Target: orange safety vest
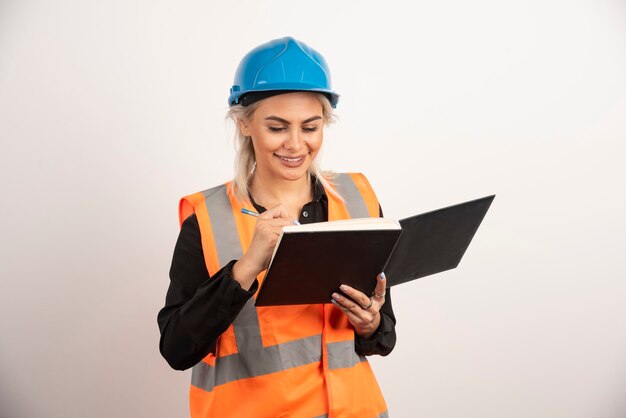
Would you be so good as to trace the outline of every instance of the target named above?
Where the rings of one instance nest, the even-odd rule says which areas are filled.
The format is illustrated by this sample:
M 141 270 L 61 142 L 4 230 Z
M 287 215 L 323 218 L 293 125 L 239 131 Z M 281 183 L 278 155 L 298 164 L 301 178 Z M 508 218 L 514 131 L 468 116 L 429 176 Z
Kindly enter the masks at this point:
M 386 404 L 367 359 L 355 352 L 354 331 L 345 314 L 332 304 L 255 307 L 255 294 L 245 305 L 228 329 L 219 337 L 215 354 L 211 353 L 193 367 L 190 392 L 191 417 L 265 417 L 269 418 L 286 417 L 388 417 Z M 179 210 L 180 223 L 195 212 L 200 228 L 203 252 L 208 272 L 212 276 L 231 260 L 240 258 L 250 245 L 256 220 L 241 213 L 242 205 L 233 195 L 230 182 L 181 199 Z M 343 198 L 343 202 L 327 189 L 329 220 L 379 216 L 379 204 L 373 191 L 364 175 L 356 173 L 343 173 L 332 180 L 335 188 Z M 262 272 L 257 278 L 261 285 L 264 276 Z

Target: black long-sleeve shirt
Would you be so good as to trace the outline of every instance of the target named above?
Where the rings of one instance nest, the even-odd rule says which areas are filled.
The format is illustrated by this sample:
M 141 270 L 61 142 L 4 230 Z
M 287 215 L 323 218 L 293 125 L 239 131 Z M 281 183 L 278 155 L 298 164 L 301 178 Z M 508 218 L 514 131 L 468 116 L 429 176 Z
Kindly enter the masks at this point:
M 161 332 L 160 349 L 162 355 L 174 369 L 183 370 L 192 367 L 211 352 L 215 352 L 216 342 L 218 338 L 232 323 L 249 298 L 253 296 L 259 286 L 257 280 L 247 292 L 232 278 L 231 269 L 236 260 L 233 260 L 210 278 L 203 256 L 199 226 L 196 216 L 192 215 L 184 221 L 175 248 L 170 273 L 170 285 L 166 296 L 165 305 L 158 314 L 158 324 Z M 355 334 L 355 349 L 359 355 L 388 355 L 392 350 L 396 343 L 395 318 L 391 303 L 391 294 L 387 288 L 386 299 L 380 311 L 381 321 L 377 330 L 370 338 L 362 338 Z M 299 220 L 301 224 L 328 221 L 328 200 L 323 188 L 314 181 L 314 199 L 303 207 L 300 213 Z M 266 209 L 252 201 L 258 212 L 262 213 Z

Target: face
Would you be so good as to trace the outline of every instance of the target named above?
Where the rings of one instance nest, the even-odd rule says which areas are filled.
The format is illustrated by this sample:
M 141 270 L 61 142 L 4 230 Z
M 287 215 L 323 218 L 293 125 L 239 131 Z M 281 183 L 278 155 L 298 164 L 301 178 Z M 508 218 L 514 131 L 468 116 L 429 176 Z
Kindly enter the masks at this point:
M 318 153 L 323 141 L 323 109 L 315 94 L 304 92 L 295 92 L 274 96 L 263 100 L 255 111 L 251 120 L 246 123 L 240 121 L 240 128 L 244 135 L 251 136 L 256 158 L 256 175 L 269 180 L 299 180 L 306 177 L 308 169 Z

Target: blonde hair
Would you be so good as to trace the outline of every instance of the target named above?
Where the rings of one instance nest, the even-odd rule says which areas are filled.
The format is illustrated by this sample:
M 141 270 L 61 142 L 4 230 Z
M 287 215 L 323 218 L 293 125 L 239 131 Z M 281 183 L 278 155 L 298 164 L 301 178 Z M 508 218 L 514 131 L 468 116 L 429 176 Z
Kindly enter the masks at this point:
M 244 107 L 240 104 L 231 106 L 226 115 L 226 119 L 234 122 L 235 128 L 234 134 L 236 154 L 234 168 L 234 177 L 231 187 L 236 198 L 243 203 L 249 202 L 249 188 L 254 172 L 256 161 L 254 150 L 251 137 L 243 135 L 238 123 L 240 121 L 247 122 L 251 120 L 255 111 L 263 100 L 261 100 Z M 309 168 L 309 175 L 313 175 L 324 187 L 327 190 L 336 197 L 343 201 L 332 185 L 331 180 L 337 175 L 331 171 L 322 171 L 319 166 L 319 162 L 316 157 Z M 335 117 L 332 106 L 326 95 L 319 93 L 314 94 L 322 105 L 324 126 L 335 122 Z

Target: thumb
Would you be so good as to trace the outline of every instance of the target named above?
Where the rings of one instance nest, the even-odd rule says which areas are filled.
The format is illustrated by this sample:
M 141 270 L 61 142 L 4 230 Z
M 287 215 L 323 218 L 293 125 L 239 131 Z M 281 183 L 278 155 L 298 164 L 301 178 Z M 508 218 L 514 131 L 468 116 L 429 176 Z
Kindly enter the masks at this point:
M 373 296 L 374 296 L 380 299 L 384 298 L 384 297 L 386 293 L 386 277 L 384 271 L 377 276 L 377 283 L 374 292 Z

